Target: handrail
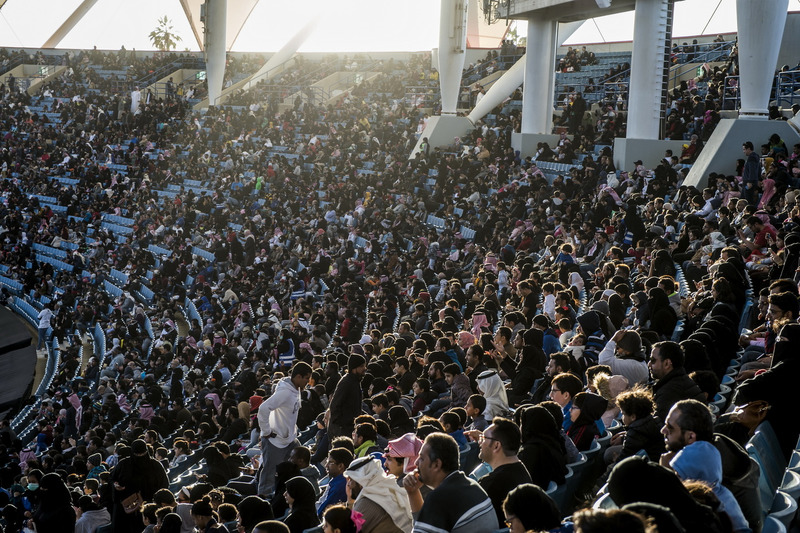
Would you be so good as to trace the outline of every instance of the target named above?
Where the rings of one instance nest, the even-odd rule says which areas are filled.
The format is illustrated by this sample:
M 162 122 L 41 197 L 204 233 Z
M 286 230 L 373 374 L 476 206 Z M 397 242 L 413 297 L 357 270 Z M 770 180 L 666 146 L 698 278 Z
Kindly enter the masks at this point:
M 249 84 L 250 88 L 246 90 L 251 90 L 257 86 L 255 85 L 263 81 L 271 79 L 275 71 L 279 69 L 285 70 L 291 61 L 296 62 L 296 58 L 292 57 L 286 61 L 257 76 L 254 75 L 252 78 L 246 78 L 239 83 L 245 82 L 243 86 Z M 215 105 L 224 96 L 221 94 L 214 103 L 209 102 L 210 105 Z M 230 93 L 227 97 L 228 99 L 238 93 L 238 91 Z M 240 88 L 239 91 L 244 91 L 246 89 Z
M 724 82 L 724 87 L 722 101 L 722 109 L 739 109 L 741 102 L 741 98 L 739 88 L 739 75 L 730 76 L 726 76 Z M 725 102 L 733 101 L 732 106 L 727 106 Z
M 206 64 L 202 58 L 192 57 L 184 57 L 178 58 L 135 81 L 131 81 L 130 83 L 144 87 L 153 83 L 159 80 L 168 74 L 174 72 L 179 69 L 192 69 L 197 68 L 201 70 L 205 70 Z
M 697 63 L 704 63 L 723 60 L 728 58 L 721 59 L 712 57 L 712 54 L 716 54 L 727 51 L 729 46 L 735 45 L 735 41 L 727 41 L 723 42 L 698 44 L 697 46 L 709 46 L 709 49 L 693 57 L 691 61 L 685 61 L 679 62 L 673 66 L 678 67 L 683 66 L 684 68 L 674 68 L 671 70 L 670 83 L 673 86 L 679 78 L 688 72 L 697 69 L 694 66 L 690 67 L 687 65 Z M 717 46 L 710 47 L 712 44 Z
M 788 71 L 778 72 L 776 76 L 775 93 L 775 105 L 787 107 L 794 105 L 796 101 L 800 101 L 800 69 Z
M 0 65 L 0 76 L 11 70 L 24 63 L 24 57 L 16 56 L 9 61 L 6 65 Z
M 726 41 L 706 43 L 699 43 L 695 45 L 687 45 L 699 48 L 689 60 L 687 52 L 678 52 L 677 57 L 679 60 L 677 64 L 682 64 L 713 61 L 717 61 L 720 59 L 710 59 L 711 54 L 725 51 L 732 48 L 736 44 L 736 40 Z M 702 51 L 703 47 L 707 50 Z

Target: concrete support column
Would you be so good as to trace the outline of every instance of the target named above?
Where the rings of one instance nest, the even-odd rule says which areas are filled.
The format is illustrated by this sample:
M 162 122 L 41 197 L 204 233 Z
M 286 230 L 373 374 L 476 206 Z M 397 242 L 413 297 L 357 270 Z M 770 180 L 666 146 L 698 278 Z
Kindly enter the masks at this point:
M 255 86 L 258 82 L 269 79 L 269 72 L 273 69 L 285 63 L 291 59 L 300 47 L 313 32 L 320 20 L 320 16 L 312 16 L 308 22 L 274 54 L 270 58 L 251 78 L 242 89 L 248 90 Z
M 485 116 L 512 94 L 523 82 L 526 57 L 524 54 L 515 64 L 498 79 L 494 83 L 467 117 L 474 123 Z
M 452 115 L 456 114 L 465 57 L 467 30 L 467 16 L 468 0 L 441 0 L 438 57 L 438 68 L 442 107 L 441 115 Z
M 56 31 L 51 36 L 42 46 L 42 48 L 56 48 L 63 38 L 71 32 L 77 24 L 92 8 L 97 2 L 97 0 L 84 0 L 81 3 Z M 4 2 L 0 2 L 0 7 L 1 7 Z
M 521 133 L 548 134 L 552 131 L 553 102 L 554 92 L 557 22 L 552 20 L 542 19 L 528 19 L 527 50 L 533 53 L 526 55 L 524 77 L 522 118 L 521 127 Z
M 659 136 L 659 126 L 664 73 L 664 50 L 667 38 L 668 0 L 637 0 L 635 8 L 635 20 L 628 103 L 627 139 L 646 139 L 657 140 Z
M 204 31 L 206 62 L 206 74 L 208 89 L 209 105 L 216 105 L 222 91 L 226 64 L 226 36 L 227 14 L 227 0 L 206 0 L 206 15 L 204 23 Z
M 770 92 L 776 68 L 778 55 L 785 25 L 789 0 L 737 0 L 737 15 L 741 106 L 739 112 L 740 117 L 756 118 L 767 120 Z

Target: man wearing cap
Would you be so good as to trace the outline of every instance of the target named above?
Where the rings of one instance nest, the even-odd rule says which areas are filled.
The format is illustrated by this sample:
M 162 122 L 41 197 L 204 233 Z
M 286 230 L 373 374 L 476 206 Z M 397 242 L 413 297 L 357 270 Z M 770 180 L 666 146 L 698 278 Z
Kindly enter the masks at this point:
M 644 351 L 642 345 L 641 338 L 637 332 L 630 330 L 619 330 L 606 344 L 598 356 L 598 364 L 610 366 L 613 374 L 625 376 L 630 384 L 646 383 L 649 377 L 649 372 Z
M 261 432 L 261 443 L 262 459 L 257 491 L 259 495 L 268 496 L 275 490 L 275 473 L 277 465 L 287 460 L 293 448 L 300 444 L 297 440 L 297 419 L 301 402 L 301 392 L 309 382 L 312 372 L 310 365 L 299 361 L 292 369 L 290 377 L 285 377 L 279 381 L 274 393 L 259 406 L 257 418 Z
M 332 441 L 336 436 L 351 436 L 354 428 L 354 419 L 362 413 L 362 407 L 363 395 L 361 385 L 361 381 L 366 371 L 366 361 L 363 356 L 356 354 L 351 354 L 348 361 L 348 373 L 337 384 L 329 405 L 330 413 L 329 435 Z
M 354 500 L 352 510 L 362 514 L 364 522 L 360 533 L 402 533 L 412 530 L 412 516 L 407 494 L 396 482 L 395 476 L 386 474 L 379 460 L 372 457 L 362 457 L 351 462 L 344 474 L 347 479 L 347 489 L 349 493 L 349 499 Z

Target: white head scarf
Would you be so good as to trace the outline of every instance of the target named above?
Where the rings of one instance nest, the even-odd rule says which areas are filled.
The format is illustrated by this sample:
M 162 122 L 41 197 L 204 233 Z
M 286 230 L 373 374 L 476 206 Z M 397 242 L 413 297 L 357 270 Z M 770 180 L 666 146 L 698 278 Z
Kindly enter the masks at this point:
M 570 286 L 574 286 L 580 291 L 584 289 L 584 280 L 578 272 L 571 272 L 569 280 Z
M 402 531 L 411 531 L 413 525 L 411 511 L 406 491 L 398 485 L 394 475 L 386 474 L 379 460 L 373 457 L 365 457 L 354 460 L 343 474 L 359 484 L 362 488 L 355 501 L 355 505 L 364 498 L 368 499 L 386 511 L 397 527 Z
M 483 414 L 485 419 L 489 422 L 496 416 L 503 416 L 507 413 L 509 409 L 507 396 L 504 384 L 497 372 L 489 370 L 480 374 L 477 379 L 478 387 L 483 394 L 487 403 L 486 408 Z

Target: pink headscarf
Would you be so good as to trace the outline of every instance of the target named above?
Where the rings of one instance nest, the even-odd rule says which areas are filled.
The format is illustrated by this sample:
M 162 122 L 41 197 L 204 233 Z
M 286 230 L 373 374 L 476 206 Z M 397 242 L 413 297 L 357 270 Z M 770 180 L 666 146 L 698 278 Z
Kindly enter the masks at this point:
M 141 419 L 150 421 L 155 416 L 155 412 L 150 404 L 145 403 L 139 406 L 139 418 Z
M 496 271 L 496 266 L 499 261 L 499 258 L 491 252 L 485 257 L 484 264 L 484 269 L 494 272 Z
M 73 408 L 74 408 L 76 412 L 75 419 L 76 427 L 80 428 L 82 420 L 82 406 L 80 400 L 77 395 L 78 394 L 72 393 L 68 398 L 68 400 Z
M 488 320 L 483 313 L 475 313 L 472 317 L 472 324 L 471 333 L 478 339 L 483 332 L 481 328 L 484 326 L 488 327 L 489 325 Z
M 600 189 L 600 193 L 604 192 L 604 191 L 609 193 L 612 197 L 617 205 L 621 205 L 623 203 L 616 190 L 606 185 Z
M 769 178 L 765 178 L 762 182 L 763 191 L 764 191 L 761 199 L 758 205 L 758 209 L 762 209 L 766 208 L 776 191 L 775 183 L 773 179 Z
M 127 414 L 129 414 L 131 410 L 131 406 L 126 395 L 127 394 L 122 393 L 117 396 L 117 403 L 121 410 Z
M 458 344 L 462 349 L 467 350 L 471 346 L 475 344 L 475 336 L 468 331 L 460 331 L 458 335 Z
M 214 406 L 214 407 L 218 412 L 221 404 L 221 401 L 218 394 L 214 393 L 208 393 L 205 397 L 205 399 L 211 399 Z
M 404 472 L 407 474 L 413 472 L 416 467 L 416 462 L 423 443 L 414 433 L 407 433 L 401 437 L 388 442 L 386 456 L 391 457 L 401 457 L 405 458 L 404 467 Z

